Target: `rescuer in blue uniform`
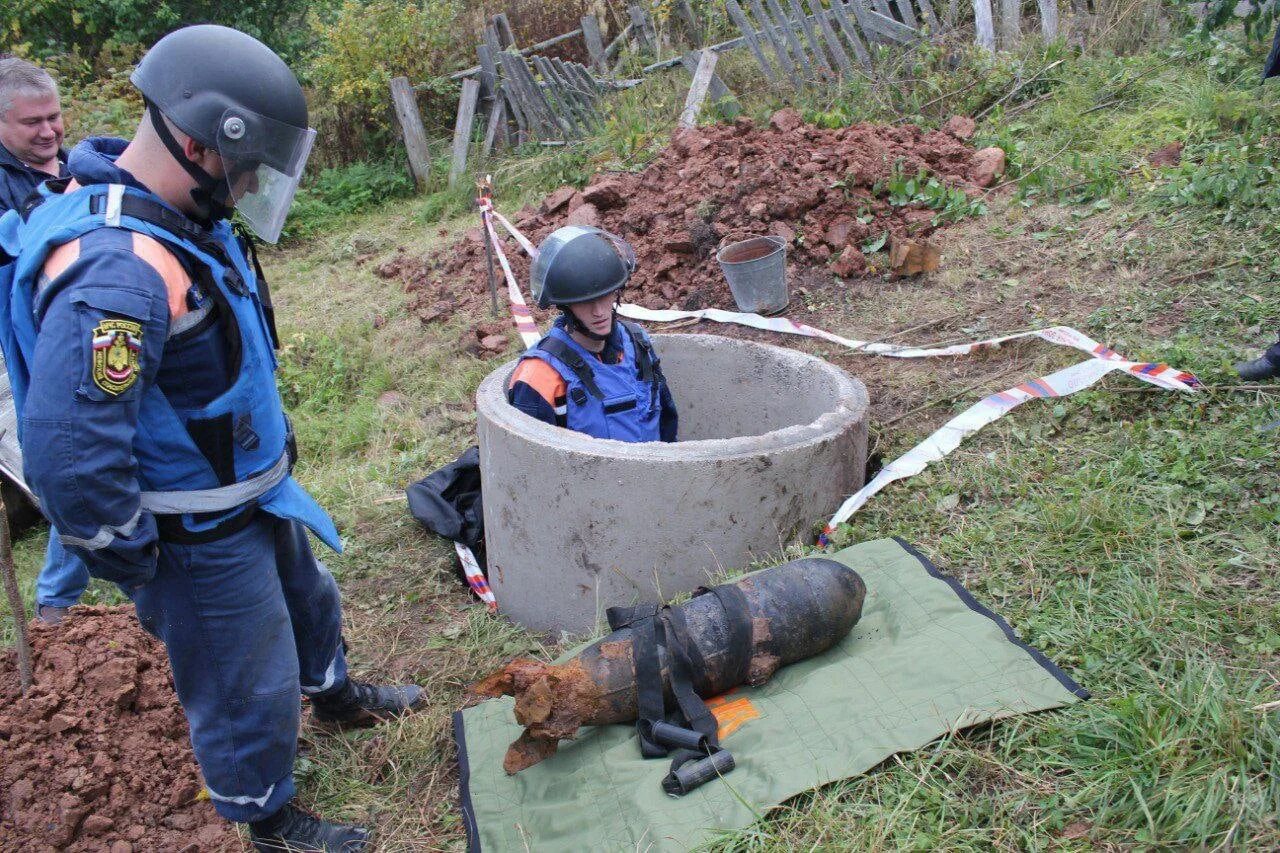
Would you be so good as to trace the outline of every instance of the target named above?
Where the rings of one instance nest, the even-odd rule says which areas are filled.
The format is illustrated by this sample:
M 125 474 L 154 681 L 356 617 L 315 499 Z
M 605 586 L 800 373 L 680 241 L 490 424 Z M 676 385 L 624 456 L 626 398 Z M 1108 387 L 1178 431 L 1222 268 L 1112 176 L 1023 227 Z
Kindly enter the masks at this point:
M 262 43 L 233 29 L 200 25 L 178 30 L 155 44 L 131 76 L 148 108 L 133 140 L 89 139 L 73 150 L 69 163 L 71 180 L 44 185 L 42 202 L 22 216 L 12 211 L 0 220 L 0 248 L 16 260 L 0 269 L 0 334 L 18 408 L 26 477 L 66 547 L 84 560 L 92 575 L 117 582 L 134 601 L 141 624 L 165 643 L 195 750 L 213 805 L 228 820 L 247 822 L 258 850 L 353 851 L 366 847 L 367 831 L 322 820 L 291 805 L 301 694 L 309 696 L 316 725 L 326 729 L 369 724 L 418 708 L 423 698 L 417 686 L 382 687 L 355 682 L 346 673 L 338 585 L 310 550 L 307 529 L 336 551 L 341 546 L 332 520 L 289 474 L 296 451 L 275 383 L 274 323 L 269 295 L 248 238 L 236 235 L 227 220 L 234 207 L 263 239 L 276 241 L 314 139 L 301 87 L 284 62 Z
M 531 270 L 531 291 L 542 309 L 555 305 L 563 312 L 545 338 L 523 355 L 509 382 L 508 398 L 515 407 L 539 420 L 597 437 L 633 442 L 676 441 L 679 426 L 676 406 L 648 336 L 639 326 L 616 319 L 616 304 L 636 265 L 632 248 L 616 236 L 595 227 L 569 226 L 556 230 L 543 241 Z

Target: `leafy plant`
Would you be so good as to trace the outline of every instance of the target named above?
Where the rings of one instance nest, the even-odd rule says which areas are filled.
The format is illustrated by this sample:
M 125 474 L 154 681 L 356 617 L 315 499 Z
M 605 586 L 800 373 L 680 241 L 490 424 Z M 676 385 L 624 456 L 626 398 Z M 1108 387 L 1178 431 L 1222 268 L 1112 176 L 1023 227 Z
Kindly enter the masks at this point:
M 872 192 L 877 196 L 885 197 L 892 205 L 897 207 L 918 206 L 937 211 L 933 221 L 934 225 L 955 222 L 965 218 L 984 215 L 988 212 L 987 204 L 980 198 L 970 199 L 961 188 L 946 185 L 922 168 L 913 176 L 908 176 L 897 162 L 889 178 L 876 184 Z
M 393 76 L 405 76 L 415 85 L 427 130 L 445 132 L 452 122 L 458 87 L 442 71 L 459 67 L 475 47 L 469 39 L 459 39 L 458 32 L 472 28 L 461 20 L 465 10 L 461 0 L 437 0 L 424 4 L 395 0 L 345 1 L 332 21 L 317 25 L 318 46 L 310 64 L 310 82 L 320 96 L 314 110 L 321 149 L 330 163 L 346 163 L 378 156 L 395 140 L 388 85 Z
M 1280 160 L 1270 146 L 1258 139 L 1235 139 L 1197 145 L 1186 152 L 1184 162 L 1169 176 L 1168 180 L 1156 186 L 1154 194 L 1157 199 L 1179 207 L 1208 207 L 1220 212 L 1223 224 L 1273 224 L 1280 207 Z
M 346 217 L 369 210 L 386 201 L 411 195 L 415 185 L 402 165 L 387 163 L 357 163 L 350 166 L 324 169 L 310 182 L 301 187 L 295 199 L 285 233 L 288 238 L 306 238 L 338 224 Z

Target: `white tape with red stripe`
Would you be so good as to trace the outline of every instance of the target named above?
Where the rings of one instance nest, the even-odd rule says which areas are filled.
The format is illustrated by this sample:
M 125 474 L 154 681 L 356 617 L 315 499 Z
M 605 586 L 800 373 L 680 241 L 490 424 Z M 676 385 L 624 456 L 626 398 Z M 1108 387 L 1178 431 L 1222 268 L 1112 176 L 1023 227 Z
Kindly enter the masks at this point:
M 630 304 L 620 304 L 617 312 L 631 319 L 654 322 L 696 319 L 741 325 L 763 330 L 822 339 L 861 353 L 900 358 L 952 357 L 993 349 L 1009 341 L 1032 338 L 1080 350 L 1090 355 L 1090 359 L 988 396 L 955 417 L 902 456 L 885 466 L 871 481 L 844 502 L 824 528 L 818 542 L 825 547 L 829 541 L 829 534 L 889 483 L 915 475 L 952 452 L 967 437 L 1030 399 L 1067 396 L 1090 387 L 1110 373 L 1121 370 L 1165 390 L 1193 392 L 1201 385 L 1194 375 L 1159 363 L 1132 362 L 1073 328 L 1062 326 L 937 348 L 925 348 L 852 339 L 785 318 L 715 309 L 691 311 L 650 309 Z M 506 277 L 514 322 L 527 348 L 541 340 L 492 223 L 494 216 L 533 259 L 538 250 L 517 228 L 493 208 L 491 199 L 486 192 L 478 201 L 485 226 Z M 470 550 L 457 545 L 470 585 L 493 611 L 497 604 Z
M 455 542 L 455 550 L 462 566 L 467 583 L 472 590 L 486 605 L 491 612 L 496 612 L 497 608 L 496 599 L 488 584 L 487 579 L 484 573 L 470 548 L 460 542 Z
M 497 215 L 504 226 L 514 234 L 518 233 L 510 223 L 493 209 L 491 199 L 486 195 L 482 195 L 477 201 L 481 214 L 483 224 L 504 274 L 507 283 L 508 295 L 515 326 L 526 348 L 534 347 L 541 338 L 541 334 L 524 299 L 492 221 L 492 216 Z M 521 235 L 518 241 L 536 258 L 536 249 Z

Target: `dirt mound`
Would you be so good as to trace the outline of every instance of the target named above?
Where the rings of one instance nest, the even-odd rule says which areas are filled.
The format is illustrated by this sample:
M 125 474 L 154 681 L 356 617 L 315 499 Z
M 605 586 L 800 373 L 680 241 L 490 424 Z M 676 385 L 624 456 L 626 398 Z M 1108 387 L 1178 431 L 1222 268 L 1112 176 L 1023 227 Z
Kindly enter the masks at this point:
M 597 225 L 623 235 L 635 248 L 639 264 L 626 298 L 648 308 L 733 308 L 733 301 L 713 255 L 723 242 L 756 234 L 776 234 L 787 240 L 793 278 L 806 268 L 830 270 L 823 278 L 859 276 L 868 269 L 862 246 L 891 235 L 882 245 L 933 233 L 935 212 L 918 205 L 895 205 L 874 189 L 897 169 L 912 177 L 922 168 L 946 184 L 973 193 L 993 180 L 990 168 L 964 140 L 968 127 L 962 122 L 949 122 L 949 130 L 925 131 L 917 127 L 862 124 L 831 131 L 804 124 L 794 109 L 777 112 L 765 128 L 746 120 L 678 133 L 655 161 L 640 172 L 603 174 L 581 191 L 565 186 L 546 197 L 537 209 L 526 207 L 513 220 L 534 243 L 565 224 Z M 424 322 L 446 318 L 461 310 L 479 315 L 488 299 L 486 261 L 481 230 L 476 226 L 453 248 L 429 260 L 399 254 L 378 268 L 380 276 L 403 279 L 409 291 L 417 291 L 413 306 Z M 506 251 L 522 287 L 526 286 L 529 260 L 509 237 Z
M 137 853 L 156 851 L 218 851 L 242 849 L 232 825 L 218 817 L 209 801 L 198 798 L 204 788 L 189 743 L 189 730 L 173 689 L 169 665 L 162 645 L 142 631 L 130 607 L 76 608 L 62 626 L 31 625 L 35 682 L 25 697 L 20 694 L 15 655 L 10 649 L 0 660 L 0 851 L 68 850 Z

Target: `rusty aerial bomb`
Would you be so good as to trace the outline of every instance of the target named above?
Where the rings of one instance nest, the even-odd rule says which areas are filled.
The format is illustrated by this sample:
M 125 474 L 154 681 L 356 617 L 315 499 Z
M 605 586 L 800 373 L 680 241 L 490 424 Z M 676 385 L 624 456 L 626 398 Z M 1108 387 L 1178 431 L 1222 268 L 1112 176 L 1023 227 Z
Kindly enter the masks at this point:
M 694 665 L 690 674 L 694 693 L 703 698 L 716 696 L 740 684 L 758 685 L 768 681 L 780 667 L 820 654 L 842 640 L 861 616 L 866 589 L 861 577 L 850 568 L 832 559 L 813 557 L 788 562 L 715 589 L 671 608 L 671 622 L 683 625 L 685 649 Z M 638 706 L 632 627 L 624 627 L 592 644 L 561 665 L 519 658 L 471 687 L 472 701 L 504 695 L 515 696 L 515 720 L 526 729 L 505 754 L 504 770 L 514 774 L 555 754 L 560 740 L 573 738 L 580 726 L 622 723 L 637 720 Z M 659 644 L 658 653 L 665 703 L 669 709 L 675 706 L 668 674 L 670 659 L 666 647 Z M 733 612 L 725 601 L 739 602 L 740 612 Z

